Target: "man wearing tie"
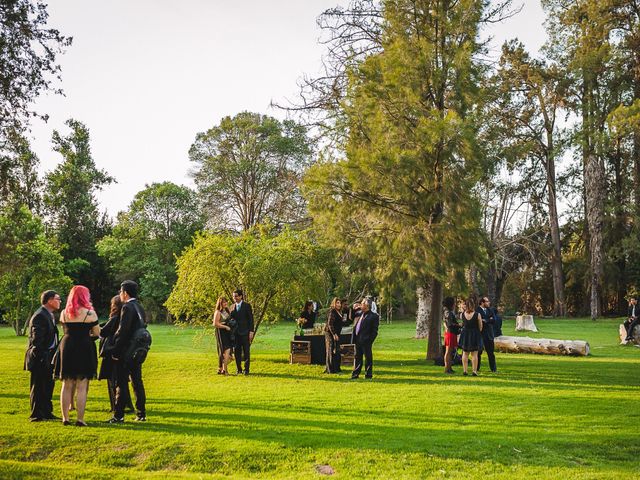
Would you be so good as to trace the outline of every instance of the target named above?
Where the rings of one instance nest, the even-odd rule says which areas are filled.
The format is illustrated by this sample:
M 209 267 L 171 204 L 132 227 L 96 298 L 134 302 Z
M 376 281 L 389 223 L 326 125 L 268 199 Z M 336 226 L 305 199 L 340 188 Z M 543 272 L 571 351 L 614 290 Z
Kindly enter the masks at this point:
M 352 341 L 356 346 L 356 350 L 354 362 L 354 368 L 352 374 L 351 379 L 357 379 L 361 373 L 363 357 L 365 358 L 365 378 L 372 379 L 372 367 L 373 363 L 372 346 L 378 334 L 379 320 L 379 315 L 371 311 L 370 299 L 364 299 L 361 304 L 361 309 L 362 313 L 358 322 L 353 330 Z
M 61 297 L 54 290 L 49 290 L 42 293 L 41 298 L 41 306 L 32 316 L 29 323 L 29 342 L 25 357 L 24 369 L 30 371 L 30 404 L 31 408 L 30 421 L 34 422 L 46 420 L 57 419 L 53 414 L 52 397 L 54 386 L 52 359 L 58 345 L 59 334 L 53 313 L 60 309 Z
M 478 370 L 480 370 L 482 351 L 486 351 L 489 362 L 490 370 L 495 373 L 497 372 L 496 360 L 494 350 L 494 331 L 493 327 L 495 320 L 493 312 L 490 308 L 490 302 L 488 297 L 482 297 L 477 312 L 481 315 L 483 324 L 482 333 L 482 347 L 478 353 Z
M 637 298 L 633 297 L 629 299 L 629 304 L 628 319 L 623 323 L 627 331 L 627 335 L 625 341 L 631 341 L 633 338 L 633 331 L 636 325 L 640 325 L 640 321 L 638 313 L 637 302 Z
M 231 312 L 231 317 L 236 320 L 235 349 L 234 354 L 236 362 L 238 376 L 239 374 L 249 375 L 250 367 L 250 346 L 253 340 L 254 334 L 254 319 L 251 305 L 243 300 L 243 291 L 239 289 L 233 292 L 233 297 L 235 304 Z M 244 356 L 244 372 L 242 369 L 242 359 Z

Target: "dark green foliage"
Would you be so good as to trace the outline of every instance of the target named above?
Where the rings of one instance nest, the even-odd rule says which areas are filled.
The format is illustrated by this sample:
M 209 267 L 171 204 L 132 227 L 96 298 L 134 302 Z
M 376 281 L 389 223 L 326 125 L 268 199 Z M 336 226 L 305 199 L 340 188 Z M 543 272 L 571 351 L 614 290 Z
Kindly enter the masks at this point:
M 204 227 L 204 218 L 200 211 L 195 192 L 187 187 L 177 185 L 169 182 L 151 184 L 143 190 L 137 193 L 126 212 L 121 212 L 111 234 L 99 241 L 98 246 L 99 254 L 108 262 L 114 293 L 122 280 L 131 279 L 139 283 L 141 290 L 141 298 L 150 317 L 155 317 L 165 313 L 164 304 L 176 281 L 176 257 L 191 243 L 195 233 Z

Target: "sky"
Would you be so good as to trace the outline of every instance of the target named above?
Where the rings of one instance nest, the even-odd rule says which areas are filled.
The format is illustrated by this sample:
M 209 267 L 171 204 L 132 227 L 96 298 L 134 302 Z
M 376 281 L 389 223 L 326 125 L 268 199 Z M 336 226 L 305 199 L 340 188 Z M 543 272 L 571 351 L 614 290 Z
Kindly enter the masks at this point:
M 48 122 L 34 121 L 31 133 L 32 146 L 39 158 L 42 175 L 54 169 L 62 158 L 50 148 L 53 130 L 66 134 L 65 121 L 71 117 L 82 122 L 90 129 L 92 154 L 97 165 L 118 180 L 97 194 L 100 205 L 112 216 L 127 208 L 136 193 L 150 183 L 166 181 L 192 186 L 188 151 L 197 134 L 214 126 L 223 118 L 247 110 L 284 118 L 284 112 L 270 107 L 272 101 L 281 103 L 296 99 L 300 77 L 318 73 L 325 48 L 318 41 L 321 35 L 315 20 L 323 10 L 348 2 L 338 0 L 84 0 L 49 0 L 49 25 L 74 38 L 73 45 L 59 58 L 62 69 L 62 87 L 66 96 L 44 95 L 35 104 L 36 111 L 50 115 Z M 493 36 L 492 53 L 497 57 L 501 43 L 516 36 L 535 54 L 545 41 L 544 16 L 538 0 L 523 0 L 521 13 L 502 23 L 493 25 L 482 34 Z

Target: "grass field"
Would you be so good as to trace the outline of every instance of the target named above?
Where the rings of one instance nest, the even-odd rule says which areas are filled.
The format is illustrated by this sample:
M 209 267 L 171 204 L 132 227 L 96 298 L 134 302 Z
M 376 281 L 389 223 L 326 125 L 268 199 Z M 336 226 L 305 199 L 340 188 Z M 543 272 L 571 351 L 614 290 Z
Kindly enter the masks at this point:
M 617 346 L 617 320 L 536 320 L 541 337 L 588 340 L 593 354 L 587 358 L 497 354 L 500 375 L 485 373 L 478 378 L 463 377 L 459 366 L 455 376 L 444 376 L 442 369 L 424 361 L 425 342 L 412 339 L 413 323 L 382 325 L 375 347 L 374 381 L 350 381 L 347 372 L 334 376 L 323 375 L 321 366 L 288 365 L 288 351 L 293 325 L 282 325 L 260 332 L 252 349 L 252 376 L 224 378 L 215 374 L 214 347 L 209 332 L 153 325 L 154 345 L 144 369 L 148 398 L 148 423 L 105 424 L 109 407 L 105 382 L 92 381 L 86 415 L 90 428 L 63 427 L 59 422 L 29 423 L 28 372 L 21 371 L 26 338 L 16 338 L 10 329 L 0 327 L 0 478 L 322 478 L 315 466 L 329 464 L 336 471 L 332 478 L 506 478 L 619 479 L 640 478 L 640 440 L 637 410 L 640 405 L 640 348 Z M 514 322 L 505 321 L 504 333 L 513 333 Z

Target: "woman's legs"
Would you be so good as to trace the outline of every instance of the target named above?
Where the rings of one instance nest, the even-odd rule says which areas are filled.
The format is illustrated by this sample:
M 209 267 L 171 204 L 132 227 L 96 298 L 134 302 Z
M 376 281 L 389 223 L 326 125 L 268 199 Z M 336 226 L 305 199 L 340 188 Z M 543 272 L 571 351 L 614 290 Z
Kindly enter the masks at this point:
M 444 364 L 445 370 L 444 368 L 445 373 L 449 373 L 451 370 L 451 364 L 452 358 L 451 347 L 447 346 L 445 351 L 444 360 Z
M 223 351 L 222 359 L 223 357 L 222 366 L 222 370 L 221 370 L 224 375 L 228 374 L 228 365 L 230 358 L 231 349 L 229 348 L 228 348 Z
M 464 350 L 462 356 L 462 360 L 463 370 L 466 375 L 468 371 L 468 362 L 469 352 L 465 351 Z
M 60 396 L 60 402 L 62 418 L 63 421 L 69 421 L 69 411 L 72 399 L 72 396 L 75 389 L 75 380 L 71 379 L 62 379 L 62 386 Z
M 475 351 L 473 352 L 472 353 L 472 371 L 477 374 L 478 366 L 478 353 L 479 352 Z
M 77 395 L 77 421 L 84 423 L 84 416 L 87 398 L 89 379 L 80 379 L 75 382 L 77 386 L 76 385 Z

